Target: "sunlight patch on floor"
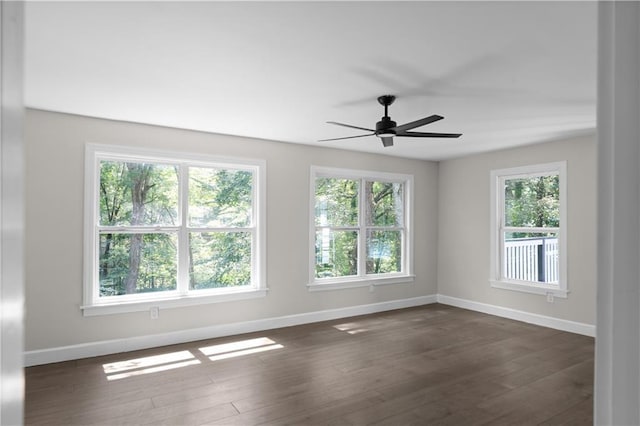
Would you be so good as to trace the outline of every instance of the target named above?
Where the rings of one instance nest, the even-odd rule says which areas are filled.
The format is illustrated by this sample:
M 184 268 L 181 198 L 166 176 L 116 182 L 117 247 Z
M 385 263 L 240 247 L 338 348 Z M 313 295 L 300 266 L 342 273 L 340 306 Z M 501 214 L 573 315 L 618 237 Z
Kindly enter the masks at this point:
M 199 348 L 199 349 L 204 355 L 208 356 L 211 361 L 215 361 L 262 352 L 284 348 L 284 346 L 275 342 L 271 339 L 264 337 L 251 339 Z
M 103 368 L 108 380 L 116 380 L 141 375 L 165 371 L 201 363 L 189 350 L 170 353 L 146 357 L 111 363 L 103 364 Z
M 161 372 L 193 365 L 202 364 L 201 360 L 189 350 L 184 350 L 164 354 L 137 358 L 122 361 L 103 364 L 103 370 L 109 381 L 116 380 L 148 374 Z M 215 361 L 285 348 L 268 337 L 261 337 L 199 348 L 199 351 L 211 361 Z
M 367 328 L 361 327 L 357 322 L 353 322 L 351 323 L 347 323 L 336 325 L 333 327 L 337 329 L 337 330 L 345 332 L 349 334 L 353 335 L 369 331 Z

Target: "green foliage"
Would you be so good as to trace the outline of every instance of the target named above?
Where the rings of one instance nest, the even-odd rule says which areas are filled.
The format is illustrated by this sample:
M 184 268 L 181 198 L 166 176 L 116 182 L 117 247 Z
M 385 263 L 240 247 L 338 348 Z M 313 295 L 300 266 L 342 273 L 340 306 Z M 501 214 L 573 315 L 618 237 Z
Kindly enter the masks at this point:
M 251 234 L 247 232 L 230 232 L 226 233 L 190 233 L 190 289 L 200 289 L 224 287 L 241 286 L 250 284 L 251 276 Z
M 113 161 L 101 161 L 100 166 L 100 224 L 105 226 L 148 225 L 175 225 L 177 220 L 178 202 L 178 178 L 176 166 L 160 164 L 138 163 L 128 163 Z M 136 218 L 134 214 L 134 207 L 142 207 L 142 216 Z M 142 195 L 143 199 L 135 195 Z
M 252 224 L 253 176 L 251 172 L 240 170 L 232 170 L 192 167 L 189 171 L 189 225 L 193 227 L 246 227 Z M 251 234 L 247 232 L 226 232 L 222 233 L 190 233 L 190 289 L 200 289 L 249 285 L 251 280 Z
M 352 276 L 358 274 L 358 248 L 359 230 L 339 228 L 357 228 L 361 220 L 370 228 L 367 232 L 366 247 L 366 274 L 374 274 L 396 272 L 401 271 L 402 247 L 401 231 L 388 229 L 403 226 L 404 215 L 403 184 L 373 181 L 365 181 L 363 190 L 366 204 L 363 210 L 364 218 L 359 218 L 359 180 L 335 178 L 316 178 L 315 221 L 317 227 L 315 247 L 316 259 L 315 273 L 317 278 Z
M 317 278 L 337 277 L 357 275 L 358 262 L 357 257 L 358 235 L 358 231 L 331 231 L 328 229 L 316 232 L 316 241 L 315 245 L 316 261 L 315 273 Z
M 175 290 L 177 273 L 176 264 L 176 235 L 152 233 L 154 234 L 142 234 L 142 249 L 140 255 L 135 293 Z M 102 234 L 100 240 L 100 288 L 101 296 L 110 296 L 127 294 L 126 287 L 126 281 L 131 272 L 131 246 L 132 234 L 117 233 L 113 234 Z M 109 251 L 104 250 L 107 243 L 111 245 Z
M 252 217 L 252 206 L 253 176 L 251 172 L 239 170 L 230 170 L 192 167 L 189 171 L 189 225 L 193 227 L 245 227 L 251 225 Z
M 350 179 L 330 178 L 316 178 L 315 206 L 316 214 L 316 225 L 323 226 L 358 226 L 358 181 Z
M 508 179 L 505 183 L 505 225 L 512 227 L 559 227 L 559 176 L 542 176 L 527 178 Z M 514 233 L 514 237 L 521 238 L 520 233 Z
M 369 231 L 367 238 L 367 274 L 374 274 L 400 272 L 402 268 L 401 261 L 401 235 L 400 231 Z
M 403 222 L 403 185 L 399 183 L 383 182 L 375 182 L 367 181 L 365 186 L 367 203 L 367 224 L 377 226 L 402 226 Z
M 177 226 L 179 206 L 179 171 L 176 165 L 134 162 L 102 161 L 100 165 L 100 185 L 99 224 L 116 229 L 100 231 L 99 274 L 101 296 L 107 296 L 173 290 L 177 289 L 177 232 L 162 233 L 154 232 L 154 226 Z M 189 225 L 201 228 L 214 227 L 248 227 L 252 222 L 253 174 L 247 171 L 189 167 Z M 219 232 L 191 234 L 190 241 L 189 271 L 192 289 L 244 285 L 251 282 L 251 233 Z M 130 226 L 151 227 L 143 230 L 126 230 Z

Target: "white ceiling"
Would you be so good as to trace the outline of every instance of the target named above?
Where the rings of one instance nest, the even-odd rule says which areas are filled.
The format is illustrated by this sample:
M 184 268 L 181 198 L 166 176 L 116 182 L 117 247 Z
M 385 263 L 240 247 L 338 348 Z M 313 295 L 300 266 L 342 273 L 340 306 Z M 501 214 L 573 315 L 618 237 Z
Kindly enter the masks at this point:
M 437 160 L 507 147 L 565 138 L 595 131 L 597 2 L 205 2 L 164 2 L 26 2 L 25 101 L 28 107 L 114 119 L 296 143 L 319 145 L 414 158 Z M 396 138 L 394 147 L 384 148 L 375 136 L 332 142 L 316 142 L 320 139 L 356 135 L 361 132 L 325 123 L 332 120 L 371 129 L 384 113 L 376 98 L 384 94 L 397 94 L 397 100 L 390 108 L 390 116 L 400 124 L 438 113 L 446 118 L 415 131 L 464 133 L 460 139 Z

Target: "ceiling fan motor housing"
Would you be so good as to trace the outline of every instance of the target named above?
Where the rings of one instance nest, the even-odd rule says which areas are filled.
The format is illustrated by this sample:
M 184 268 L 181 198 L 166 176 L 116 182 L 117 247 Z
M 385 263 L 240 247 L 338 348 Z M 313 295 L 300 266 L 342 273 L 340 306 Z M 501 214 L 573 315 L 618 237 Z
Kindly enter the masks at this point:
M 376 134 L 382 133 L 389 134 L 395 134 L 395 131 L 388 129 L 392 129 L 396 127 L 397 123 L 394 121 L 389 118 L 391 117 L 386 116 L 382 117 L 381 121 L 377 122 L 376 125 Z

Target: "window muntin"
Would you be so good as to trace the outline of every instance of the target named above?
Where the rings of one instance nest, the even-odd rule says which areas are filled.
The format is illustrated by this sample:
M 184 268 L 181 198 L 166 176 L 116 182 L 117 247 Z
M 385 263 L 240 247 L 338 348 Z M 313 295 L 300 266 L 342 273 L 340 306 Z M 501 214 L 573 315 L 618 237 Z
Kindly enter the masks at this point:
M 551 293 L 561 296 L 566 296 L 566 260 L 565 186 L 564 177 L 566 167 L 565 163 L 551 163 L 541 165 L 494 171 L 491 176 L 495 186 L 493 204 L 495 208 L 494 218 L 496 226 L 492 226 L 492 259 L 493 271 L 492 284 L 496 287 L 501 287 L 538 293 Z
M 407 225 L 409 206 L 407 195 L 411 180 L 410 176 L 402 175 L 318 168 L 312 168 L 312 175 L 312 261 L 310 277 L 310 285 L 371 280 L 410 275 L 410 248 Z
M 87 149 L 87 221 L 85 307 L 108 305 L 198 297 L 209 300 L 221 293 L 263 291 L 263 238 L 260 224 L 265 210 L 260 207 L 261 197 L 258 191 L 262 178 L 261 162 L 220 162 L 215 159 L 203 160 L 201 156 L 180 158 L 180 154 L 90 145 Z

